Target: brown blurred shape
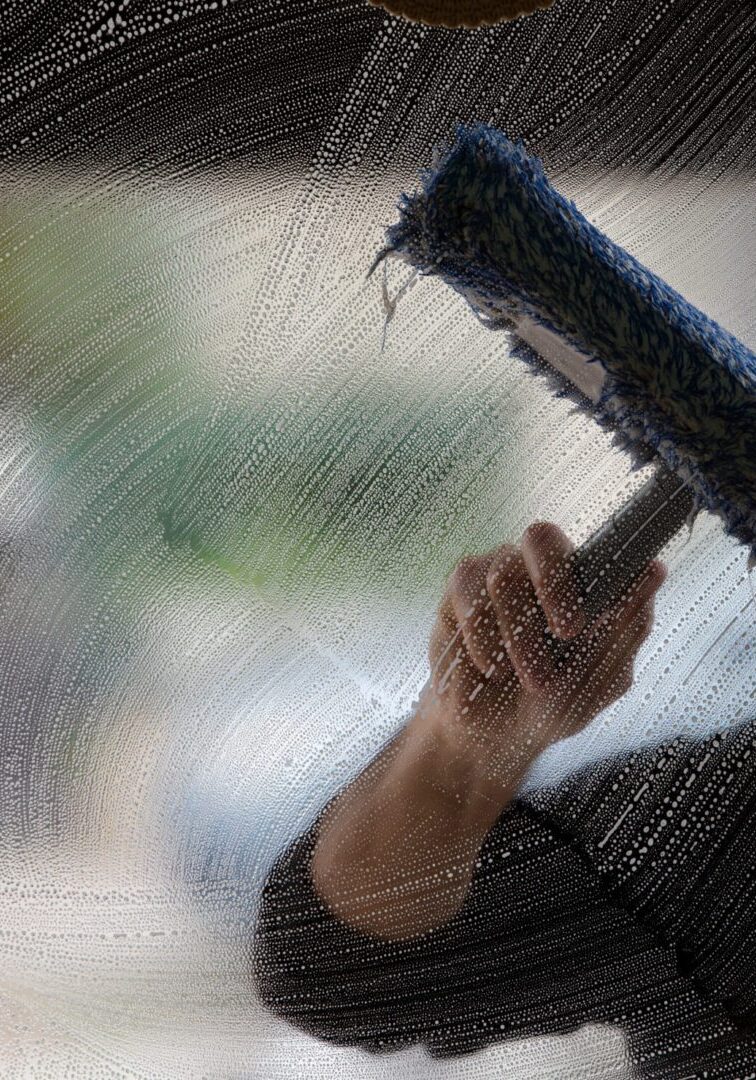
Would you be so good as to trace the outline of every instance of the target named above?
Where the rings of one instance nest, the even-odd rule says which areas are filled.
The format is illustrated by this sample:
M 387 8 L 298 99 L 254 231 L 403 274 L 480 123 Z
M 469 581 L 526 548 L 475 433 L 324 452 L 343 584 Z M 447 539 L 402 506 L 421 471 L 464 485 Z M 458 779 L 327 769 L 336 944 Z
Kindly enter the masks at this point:
M 368 0 L 375 6 L 380 6 L 391 13 L 413 21 L 435 26 L 444 26 L 450 28 L 466 27 L 471 28 L 500 23 L 552 6 L 554 0 Z

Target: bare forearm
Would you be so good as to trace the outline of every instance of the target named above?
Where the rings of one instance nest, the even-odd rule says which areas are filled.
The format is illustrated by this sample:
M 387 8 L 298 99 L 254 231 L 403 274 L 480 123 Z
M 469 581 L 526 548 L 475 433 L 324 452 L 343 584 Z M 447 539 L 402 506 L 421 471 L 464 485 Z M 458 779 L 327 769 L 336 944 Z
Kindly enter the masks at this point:
M 428 716 L 420 711 L 385 751 L 335 801 L 322 824 L 312 866 L 314 884 L 321 897 L 342 921 L 379 937 L 398 940 L 414 937 L 446 922 L 462 905 L 471 881 L 475 861 L 484 838 L 508 801 L 515 795 L 525 769 L 513 770 L 508 782 L 494 784 L 471 750 L 443 736 Z
M 531 763 L 547 745 L 576 733 L 631 686 L 634 656 L 653 623 L 653 595 L 664 579 L 664 565 L 652 562 L 629 596 L 591 625 L 580 609 L 579 583 L 570 576 L 571 541 L 552 523 L 537 523 L 526 529 L 521 550 L 507 544 L 487 555 L 463 559 L 451 575 L 430 640 L 431 686 L 415 716 L 401 734 L 332 805 L 322 823 L 312 865 L 313 884 L 321 897 L 341 920 L 376 936 L 392 939 L 412 938 L 451 919 L 465 900 L 483 838 L 514 795 Z

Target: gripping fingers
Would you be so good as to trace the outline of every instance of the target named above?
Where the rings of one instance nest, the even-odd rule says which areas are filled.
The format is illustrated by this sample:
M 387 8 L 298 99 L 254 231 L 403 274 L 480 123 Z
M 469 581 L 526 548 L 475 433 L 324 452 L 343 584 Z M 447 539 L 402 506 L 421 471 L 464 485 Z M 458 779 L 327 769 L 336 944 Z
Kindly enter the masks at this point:
M 566 649 L 566 666 L 558 683 L 557 699 L 569 703 L 566 713 L 571 717 L 571 722 L 579 720 L 577 730 L 598 713 L 628 692 L 633 683 L 634 663 L 639 648 L 649 631 L 653 615 L 653 600 L 647 600 L 632 617 L 627 611 L 620 625 L 605 621 L 583 634 Z
M 456 568 L 450 584 L 449 595 L 454 615 L 458 624 L 470 659 L 480 673 L 488 680 L 502 672 L 502 662 L 505 668 L 509 667 L 504 648 L 501 642 L 496 617 L 487 587 L 487 576 L 491 561 L 491 555 L 478 558 L 469 558 L 462 561 Z
M 596 705 L 602 708 L 617 700 L 629 691 L 633 683 L 635 659 L 639 649 L 650 633 L 653 624 L 654 602 L 652 597 L 637 605 L 635 612 L 626 612 L 626 617 L 620 631 L 610 636 L 608 644 L 604 646 L 602 660 L 596 665 L 598 698 Z
M 455 615 L 451 596 L 447 595 L 441 606 L 430 642 L 429 657 L 431 665 L 431 675 L 430 686 L 426 696 L 429 701 L 441 698 L 451 706 L 459 718 L 467 714 L 487 684 L 486 676 L 472 660 L 460 626 Z
M 497 620 L 500 637 L 510 662 L 523 686 L 530 690 L 537 690 L 552 676 L 555 670 L 545 636 L 547 622 L 522 554 L 517 548 L 506 545 L 500 549 L 492 563 L 487 576 L 487 586 Z
M 648 566 L 644 574 L 634 583 L 626 597 L 621 600 L 600 617 L 588 631 L 605 632 L 608 627 L 610 633 L 621 634 L 624 624 L 637 619 L 648 601 L 652 601 L 658 589 L 666 578 L 666 570 L 663 563 L 654 559 Z M 653 605 L 650 612 L 653 614 Z
M 601 681 L 605 686 L 618 687 L 619 691 L 612 696 L 611 701 L 625 693 L 632 683 L 632 666 L 637 652 L 652 630 L 654 621 L 654 597 L 666 574 L 662 563 L 651 563 L 647 573 L 638 583 L 628 599 L 617 604 L 598 620 L 573 644 L 584 679 L 590 670 L 592 676 L 597 672 L 601 672 Z
M 579 588 L 568 559 L 574 551 L 574 545 L 559 527 L 549 522 L 532 523 L 524 532 L 522 544 L 523 558 L 552 633 L 559 638 L 568 639 L 576 637 L 585 627 L 585 617 L 579 602 Z
M 558 663 L 560 667 L 559 689 L 572 701 L 571 709 L 586 720 L 627 692 L 631 685 L 636 654 L 653 627 L 654 615 L 654 595 L 666 576 L 664 565 L 654 559 L 627 597 L 597 619 L 575 639 L 560 646 Z

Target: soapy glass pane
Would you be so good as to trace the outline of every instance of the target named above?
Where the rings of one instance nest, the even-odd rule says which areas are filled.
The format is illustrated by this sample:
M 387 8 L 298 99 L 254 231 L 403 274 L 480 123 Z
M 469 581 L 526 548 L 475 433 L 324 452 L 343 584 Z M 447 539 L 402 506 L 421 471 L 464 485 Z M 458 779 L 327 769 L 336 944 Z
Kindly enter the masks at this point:
M 628 1075 L 628 1051 L 621 1026 L 493 1045 L 479 1056 L 438 1064 L 414 1048 L 386 1060 L 327 1045 L 276 1018 L 258 1002 L 248 957 L 261 887 L 275 858 L 406 720 L 428 678 L 428 640 L 446 579 L 460 558 L 518 540 L 531 520 L 555 520 L 579 544 L 643 481 L 600 430 L 517 365 L 501 337 L 479 326 L 460 297 L 430 278 L 414 282 L 387 325 L 385 303 L 408 281 L 406 271 L 365 278 L 398 199 L 458 120 L 488 120 L 523 138 L 592 221 L 753 348 L 756 338 L 752 294 L 756 255 L 751 115 L 745 104 L 755 17 L 715 4 L 562 4 L 492 31 L 424 30 L 361 3 L 291 4 L 158 6 L 64 15 L 26 7 L 12 28 L 17 56 L 6 65 L 0 239 L 4 355 L 0 451 L 2 780 L 0 784 L 0 869 L 4 967 L 0 1062 L 9 1075 L 270 1076 L 463 1076 Z M 669 546 L 654 630 L 638 657 L 633 688 L 571 740 L 555 744 L 535 762 L 523 789 L 537 790 L 594 762 L 683 735 L 696 739 L 753 718 L 753 605 L 744 549 L 705 516 Z

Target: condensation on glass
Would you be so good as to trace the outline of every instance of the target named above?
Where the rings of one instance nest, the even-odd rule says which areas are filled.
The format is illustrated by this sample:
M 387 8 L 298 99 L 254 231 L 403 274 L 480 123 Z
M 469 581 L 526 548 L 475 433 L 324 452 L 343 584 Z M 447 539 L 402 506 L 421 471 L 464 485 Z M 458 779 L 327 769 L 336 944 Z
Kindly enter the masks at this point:
M 530 522 L 553 521 L 579 544 L 643 481 L 606 434 L 509 355 L 506 337 L 480 326 L 457 293 L 394 266 L 365 278 L 398 201 L 459 121 L 495 123 L 541 156 L 552 180 L 601 229 L 752 348 L 756 342 L 752 79 L 756 15 L 745 6 L 689 0 L 567 1 L 496 29 L 449 30 L 409 24 L 361 1 L 268 0 L 240 6 L 224 3 L 101 5 L 79 12 L 25 5 L 10 14 L 3 84 L 0 232 L 2 365 L 0 444 L 0 1073 L 10 1076 L 271 1077 L 527 1077 L 734 1076 L 732 1061 L 748 1063 L 756 990 L 749 964 L 755 927 L 747 822 L 754 799 L 754 587 L 746 572 L 747 551 L 704 514 L 668 546 L 652 631 L 638 651 L 631 688 L 581 729 L 533 759 L 505 825 L 476 861 L 475 918 L 390 949 L 334 924 L 330 940 L 307 888 L 276 900 L 291 934 L 255 961 L 261 892 L 274 863 L 413 716 L 429 676 L 429 640 L 449 576 L 462 558 L 518 543 Z M 292 963 L 261 997 L 258 965 Z M 716 935 L 724 924 L 736 929 L 740 948 Z M 406 869 L 408 878 L 433 871 L 433 859 Z M 295 994 L 311 995 L 312 1012 L 291 1006 Z M 385 302 L 408 285 L 388 322 Z

